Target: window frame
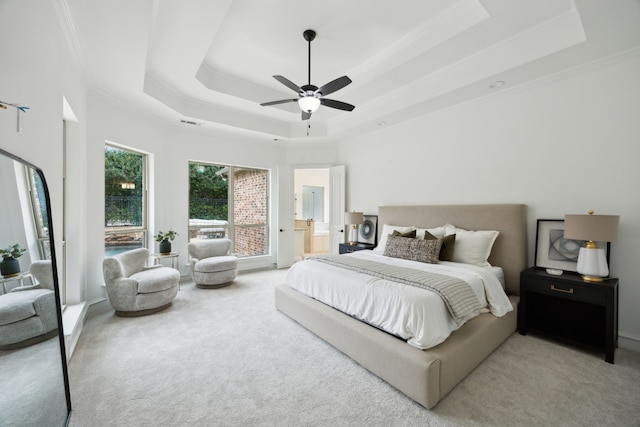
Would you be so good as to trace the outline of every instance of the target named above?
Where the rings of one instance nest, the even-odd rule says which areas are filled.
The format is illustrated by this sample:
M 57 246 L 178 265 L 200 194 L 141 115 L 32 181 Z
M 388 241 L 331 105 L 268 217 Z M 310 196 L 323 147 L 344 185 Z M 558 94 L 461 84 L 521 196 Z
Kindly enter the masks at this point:
M 38 186 L 37 172 L 31 167 L 25 166 L 25 172 L 28 189 L 30 205 L 34 230 L 38 244 L 39 259 L 51 259 L 50 239 L 48 230 L 50 218 L 46 219 L 47 226 L 45 225 L 40 198 L 45 196 L 40 190 L 45 190 L 42 186 L 42 181 Z
M 107 249 L 106 240 L 108 236 L 112 236 L 120 234 L 126 234 L 141 233 L 140 240 L 143 245 L 132 247 L 131 249 L 139 247 L 148 248 L 149 234 L 148 224 L 149 190 L 149 157 L 147 153 L 111 142 L 105 142 L 105 150 L 109 147 L 116 150 L 124 151 L 141 156 L 142 160 L 142 197 L 141 226 L 120 226 L 108 227 L 105 225 L 104 235 L 105 233 L 105 255 Z M 105 208 L 106 206 L 106 193 L 105 195 Z
M 271 170 L 267 168 L 263 168 L 233 165 L 219 163 L 207 161 L 193 160 L 188 160 L 188 171 L 192 165 L 199 165 L 228 168 L 227 177 L 228 186 L 227 191 L 227 225 L 216 225 L 213 227 L 224 229 L 224 234 L 221 236 L 208 237 L 213 238 L 225 237 L 230 239 L 232 243 L 232 252 L 235 252 L 236 244 L 236 229 L 264 228 L 264 248 L 263 253 L 254 255 L 237 255 L 241 258 L 262 257 L 271 255 L 271 251 L 270 196 L 270 192 Z M 264 224 L 255 223 L 249 224 L 237 224 L 234 215 L 236 202 L 235 197 L 235 190 L 236 182 L 235 175 L 238 170 L 246 170 L 263 172 L 265 175 L 265 192 L 264 196 L 265 210 L 265 220 Z M 202 229 L 211 228 L 211 225 L 191 225 L 190 210 L 188 207 L 188 229 L 189 241 L 198 238 L 191 235 Z M 191 204 L 191 181 L 189 178 L 189 192 L 188 203 Z

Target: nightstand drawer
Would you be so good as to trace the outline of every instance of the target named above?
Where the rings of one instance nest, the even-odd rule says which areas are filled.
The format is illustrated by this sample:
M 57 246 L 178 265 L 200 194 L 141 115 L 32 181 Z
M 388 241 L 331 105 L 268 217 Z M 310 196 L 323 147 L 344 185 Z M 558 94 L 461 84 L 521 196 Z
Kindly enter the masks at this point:
M 344 254 L 351 253 L 362 250 L 372 249 L 376 246 L 372 244 L 362 243 L 358 243 L 354 245 L 352 245 L 348 243 L 340 243 L 339 246 L 339 254 Z
M 580 301 L 602 305 L 605 300 L 606 289 L 597 285 L 593 285 L 574 281 L 572 282 L 566 282 L 562 280 L 545 279 L 529 278 L 526 285 L 529 291 Z

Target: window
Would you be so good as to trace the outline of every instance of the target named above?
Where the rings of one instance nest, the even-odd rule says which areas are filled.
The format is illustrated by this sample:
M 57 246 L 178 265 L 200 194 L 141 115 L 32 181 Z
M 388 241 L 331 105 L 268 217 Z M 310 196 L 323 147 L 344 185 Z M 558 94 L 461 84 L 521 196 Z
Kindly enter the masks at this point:
M 135 248 L 146 247 L 147 224 L 146 217 L 147 195 L 146 188 L 146 155 L 110 145 L 105 145 L 105 254 L 109 256 Z
M 205 239 L 226 237 L 232 240 L 234 253 L 240 257 L 265 255 L 269 254 L 268 203 L 268 170 L 190 162 L 189 169 L 190 190 L 189 195 L 189 227 L 190 239 Z
M 324 187 L 302 185 L 303 193 L 302 191 L 303 200 L 303 211 L 302 218 L 309 220 L 313 220 L 317 222 L 324 222 L 324 215 L 323 217 L 324 209 L 323 205 L 324 193 Z
M 51 259 L 51 253 L 47 212 L 47 204 L 43 184 L 40 175 L 36 172 L 34 168 L 27 167 L 28 181 L 30 189 L 31 203 L 35 227 L 35 232 L 38 242 L 38 246 L 40 259 Z

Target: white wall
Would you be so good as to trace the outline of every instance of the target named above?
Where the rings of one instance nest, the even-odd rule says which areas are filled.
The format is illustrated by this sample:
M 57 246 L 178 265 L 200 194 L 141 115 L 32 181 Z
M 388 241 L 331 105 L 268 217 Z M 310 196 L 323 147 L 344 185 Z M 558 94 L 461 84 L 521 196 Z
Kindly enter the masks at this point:
M 299 141 L 294 143 L 290 143 L 283 145 L 286 149 L 286 156 L 285 160 L 287 165 L 305 165 L 305 167 L 315 167 L 322 168 L 336 165 L 337 157 L 337 150 L 338 144 L 335 142 L 313 142 Z
M 0 3 L 0 56 L 2 63 L 0 70 L 0 99 L 6 102 L 19 102 L 31 108 L 24 115 L 23 135 L 16 133 L 16 109 L 0 110 L 0 147 L 40 167 L 44 172 L 51 196 L 52 226 L 56 240 L 56 254 L 62 254 L 63 155 L 62 144 L 62 100 L 64 95 L 73 102 L 76 114 L 84 119 L 84 101 L 86 86 L 78 65 L 73 59 L 61 29 L 53 2 L 44 2 L 33 0 L 19 1 L 4 1 Z M 84 258 L 80 255 L 76 260 L 75 270 L 71 276 L 76 290 L 71 294 L 71 303 L 81 299 Z M 70 202 L 76 204 L 81 211 L 83 194 L 77 192 L 70 196 Z M 72 233 L 83 225 L 84 217 L 74 223 L 68 231 Z M 84 131 L 83 125 L 77 125 L 76 134 L 81 135 Z M 85 164 L 84 159 L 78 164 Z
M 490 97 L 344 142 L 340 147 L 340 158 L 347 166 L 348 204 L 350 208 L 373 213 L 379 205 L 398 204 L 525 203 L 528 207 L 529 241 L 529 260 L 533 266 L 536 219 L 563 219 L 565 213 L 586 213 L 590 208 L 601 214 L 620 214 L 620 239 L 611 246 L 611 275 L 620 278 L 619 335 L 636 340 L 640 349 L 640 281 L 639 249 L 640 245 L 640 169 L 638 165 L 640 152 L 640 54 L 609 64 L 601 64 L 574 76 L 558 76 L 517 89 L 507 90 Z

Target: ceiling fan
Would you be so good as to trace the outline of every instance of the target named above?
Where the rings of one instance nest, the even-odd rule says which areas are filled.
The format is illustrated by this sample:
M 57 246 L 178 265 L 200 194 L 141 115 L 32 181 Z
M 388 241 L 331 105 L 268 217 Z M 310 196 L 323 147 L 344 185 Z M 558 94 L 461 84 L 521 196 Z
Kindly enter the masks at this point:
M 311 84 L 311 41 L 313 41 L 317 33 L 313 30 L 307 29 L 303 33 L 304 39 L 308 41 L 308 84 L 304 85 L 300 87 L 284 77 L 279 75 L 273 75 L 274 78 L 284 85 L 298 93 L 298 98 L 273 101 L 260 104 L 262 106 L 267 106 L 281 104 L 291 102 L 297 102 L 302 111 L 301 120 L 306 120 L 310 119 L 312 113 L 316 111 L 321 105 L 341 110 L 352 111 L 356 106 L 347 103 L 323 97 L 345 87 L 352 82 L 350 78 L 346 76 L 340 77 L 318 88 L 317 86 Z

